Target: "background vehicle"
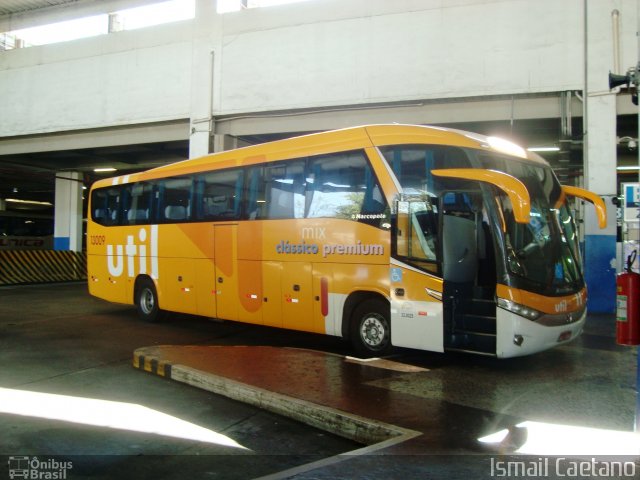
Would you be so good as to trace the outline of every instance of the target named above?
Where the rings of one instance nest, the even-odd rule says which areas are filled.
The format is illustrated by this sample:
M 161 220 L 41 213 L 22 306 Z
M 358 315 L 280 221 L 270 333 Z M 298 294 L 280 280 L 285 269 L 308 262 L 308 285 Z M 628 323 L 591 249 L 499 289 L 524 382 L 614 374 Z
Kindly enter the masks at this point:
M 154 321 L 166 311 L 190 313 L 226 319 L 349 337 L 360 355 L 382 355 L 393 345 L 436 351 L 455 349 L 505 357 L 529 354 L 572 340 L 581 332 L 585 319 L 586 292 L 576 231 L 566 198 L 575 194 L 596 203 L 601 222 L 605 221 L 603 201 L 589 192 L 573 187 L 562 187 L 545 160 L 503 140 L 441 128 L 395 125 L 377 125 L 322 133 L 263 144 L 186 161 L 132 175 L 96 182 L 91 191 L 88 225 L 88 278 L 90 293 L 107 300 L 136 305 L 141 317 Z
M 54 221 L 53 216 L 39 213 L 2 211 L 0 214 L 0 250 L 53 249 L 53 235 Z

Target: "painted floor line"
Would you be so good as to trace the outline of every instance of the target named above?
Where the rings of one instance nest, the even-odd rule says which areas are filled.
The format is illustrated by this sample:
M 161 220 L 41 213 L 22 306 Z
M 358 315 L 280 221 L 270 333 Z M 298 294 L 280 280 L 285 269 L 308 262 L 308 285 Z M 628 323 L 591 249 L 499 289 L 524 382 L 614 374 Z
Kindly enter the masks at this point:
M 293 477 L 293 476 L 315 470 L 315 469 L 327 467 L 355 457 L 369 454 L 407 441 L 423 434 L 415 431 L 405 429 L 406 433 L 396 437 L 371 445 L 313 462 L 295 467 L 279 472 L 274 473 L 266 476 L 256 478 L 252 480 L 281 480 Z

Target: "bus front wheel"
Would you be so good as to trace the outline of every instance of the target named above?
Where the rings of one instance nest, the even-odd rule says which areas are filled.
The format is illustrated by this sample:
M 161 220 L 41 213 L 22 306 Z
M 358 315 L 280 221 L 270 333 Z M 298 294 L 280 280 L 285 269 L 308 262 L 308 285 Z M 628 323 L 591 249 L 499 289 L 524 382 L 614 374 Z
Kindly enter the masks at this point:
M 162 312 L 159 308 L 159 304 L 158 300 L 157 291 L 153 282 L 148 279 L 141 279 L 137 287 L 135 298 L 138 315 L 140 319 L 149 322 L 157 322 L 161 320 L 162 316 Z
M 354 348 L 358 355 L 365 358 L 387 354 L 391 351 L 390 307 L 388 303 L 382 300 L 374 299 L 365 301 L 356 307 L 353 313 L 351 324 L 351 338 Z

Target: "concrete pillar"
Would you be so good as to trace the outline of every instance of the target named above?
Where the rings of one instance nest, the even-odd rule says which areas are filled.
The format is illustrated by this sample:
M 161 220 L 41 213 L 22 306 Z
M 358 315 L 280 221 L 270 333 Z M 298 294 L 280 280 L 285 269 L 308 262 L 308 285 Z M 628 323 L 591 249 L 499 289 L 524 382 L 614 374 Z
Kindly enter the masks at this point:
M 61 250 L 82 251 L 82 216 L 83 204 L 82 195 L 83 189 L 82 174 L 79 172 L 60 172 L 56 173 L 55 194 L 54 239 L 54 250 Z
M 605 229 L 599 229 L 593 206 L 587 205 L 585 209 L 585 239 L 584 252 L 585 274 L 588 291 L 588 310 L 593 313 L 614 313 L 616 306 L 616 209 L 611 200 L 617 194 L 616 175 L 617 158 L 616 153 L 616 97 L 608 89 L 608 72 L 613 69 L 613 40 L 610 25 L 609 2 L 584 2 L 585 14 L 585 75 L 586 91 L 584 96 L 585 104 L 585 134 L 584 138 L 585 172 L 585 187 L 603 197 L 607 206 L 608 221 Z
M 585 273 L 588 289 L 588 310 L 593 313 L 614 313 L 616 305 L 616 209 L 611 200 L 617 194 L 616 175 L 616 108 L 614 95 L 604 97 L 592 97 L 588 99 L 587 116 L 587 134 L 585 146 L 586 159 L 585 172 L 585 184 L 586 188 L 600 195 L 606 201 L 608 221 L 605 229 L 599 228 L 594 208 L 587 204 L 585 210 Z
M 192 118 L 191 121 L 191 129 L 189 143 L 189 158 L 197 158 L 208 154 L 213 151 L 213 145 L 211 121 L 204 119 L 199 120 Z
M 196 6 L 192 45 L 192 73 L 191 96 L 189 157 L 193 158 L 205 155 L 213 150 L 212 139 L 214 124 L 213 120 L 216 83 L 215 73 L 217 68 L 216 47 L 220 39 L 219 16 L 217 12 L 217 2 L 210 0 L 196 0 Z
M 238 141 L 236 137 L 230 135 L 224 134 L 215 134 L 213 137 L 213 152 L 217 153 L 218 152 L 234 149 L 238 147 Z

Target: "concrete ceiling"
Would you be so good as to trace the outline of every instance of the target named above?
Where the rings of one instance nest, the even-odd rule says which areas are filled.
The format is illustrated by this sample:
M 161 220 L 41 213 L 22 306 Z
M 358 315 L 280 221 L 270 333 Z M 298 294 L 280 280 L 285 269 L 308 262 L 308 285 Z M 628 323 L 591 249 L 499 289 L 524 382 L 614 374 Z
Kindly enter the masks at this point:
M 124 145 L 115 147 L 92 148 L 14 155 L 4 155 L 0 157 L 0 198 L 14 198 L 47 202 L 53 202 L 55 195 L 55 176 L 65 171 L 78 171 L 83 174 L 85 186 L 89 186 L 98 179 L 142 170 L 188 158 L 188 141 L 171 141 L 173 142 L 152 143 L 136 145 Z M 113 173 L 96 173 L 93 169 L 99 167 L 114 167 L 118 171 Z

